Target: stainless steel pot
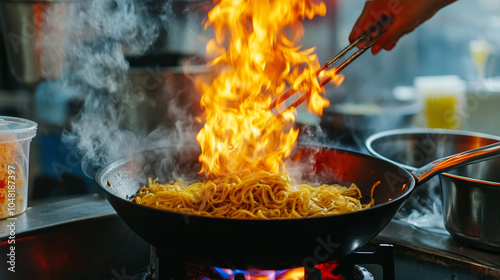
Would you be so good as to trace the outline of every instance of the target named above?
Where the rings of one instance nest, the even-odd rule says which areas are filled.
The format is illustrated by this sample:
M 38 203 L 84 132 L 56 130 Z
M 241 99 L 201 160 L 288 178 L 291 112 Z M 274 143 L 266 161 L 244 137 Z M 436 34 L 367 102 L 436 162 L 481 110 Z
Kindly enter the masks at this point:
M 3 43 L 5 51 L 7 55 L 7 61 L 11 72 L 18 82 L 29 87 L 34 87 L 39 82 L 44 79 L 53 79 L 58 77 L 62 70 L 62 64 L 64 56 L 63 52 L 66 17 L 69 5 L 77 0 L 59 0 L 47 1 L 35 0 L 27 1 L 5 0 L 0 0 L 0 27 L 3 33 Z
M 196 56 L 176 53 L 168 53 L 159 55 L 147 55 L 127 58 L 130 64 L 129 77 L 130 83 L 129 87 L 123 94 L 120 100 L 121 126 L 126 129 L 149 132 L 161 126 L 165 128 L 171 128 L 176 125 L 176 121 L 181 121 L 185 124 L 194 124 L 194 118 L 201 115 L 200 100 L 201 94 L 196 90 L 195 79 L 210 81 L 213 76 L 212 68 L 207 66 L 201 58 Z
M 456 169 L 439 175 L 441 186 L 442 209 L 444 224 L 451 236 L 460 242 L 488 250 L 500 251 L 500 157 Z M 442 157 L 498 142 L 500 141 L 500 137 L 491 135 L 465 131 L 434 129 L 404 129 L 400 130 L 392 130 L 374 134 L 366 140 L 366 148 L 374 155 L 380 158 L 396 164 L 410 171 Z

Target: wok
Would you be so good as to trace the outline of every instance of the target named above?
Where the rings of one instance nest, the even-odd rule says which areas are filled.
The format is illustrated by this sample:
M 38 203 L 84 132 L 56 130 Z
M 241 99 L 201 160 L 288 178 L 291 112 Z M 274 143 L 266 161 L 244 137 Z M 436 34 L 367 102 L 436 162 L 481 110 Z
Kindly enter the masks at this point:
M 167 149 L 159 151 L 144 151 L 130 158 L 122 159 L 100 169 L 96 175 L 96 181 L 119 216 L 141 237 L 168 257 L 174 259 L 227 268 L 250 269 L 281 269 L 303 266 L 308 269 L 319 263 L 323 263 L 349 254 L 370 241 L 389 223 L 407 197 L 410 195 L 416 184 L 420 184 L 436 174 L 464 164 L 492 157 L 500 153 L 500 143 L 494 146 L 471 153 L 459 154 L 451 159 L 436 161 L 412 174 L 394 164 L 366 154 L 323 146 L 311 146 L 297 147 L 287 166 L 301 165 L 303 169 L 304 179 L 314 180 L 326 183 L 355 184 L 359 187 L 365 199 L 369 201 L 371 188 L 375 182 L 380 181 L 374 193 L 375 205 L 367 209 L 356 212 L 332 216 L 296 219 L 270 220 L 248 220 L 205 217 L 176 213 L 143 206 L 129 201 L 146 182 L 148 177 L 157 178 L 162 182 L 177 178 L 195 178 L 200 168 L 197 162 L 197 153 Z

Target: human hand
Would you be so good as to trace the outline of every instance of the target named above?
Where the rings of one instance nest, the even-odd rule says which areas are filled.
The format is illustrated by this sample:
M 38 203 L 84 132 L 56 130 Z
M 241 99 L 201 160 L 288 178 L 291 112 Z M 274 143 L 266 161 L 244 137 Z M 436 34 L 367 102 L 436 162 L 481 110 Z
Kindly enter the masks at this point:
M 353 28 L 349 37 L 349 41 L 352 42 L 361 35 L 368 33 L 370 38 L 375 38 L 377 31 L 386 30 L 380 38 L 371 48 L 372 54 L 376 54 L 383 49 L 388 50 L 392 50 L 396 45 L 399 39 L 404 35 L 411 32 L 434 15 L 442 8 L 457 0 L 367 0 L 363 10 Z

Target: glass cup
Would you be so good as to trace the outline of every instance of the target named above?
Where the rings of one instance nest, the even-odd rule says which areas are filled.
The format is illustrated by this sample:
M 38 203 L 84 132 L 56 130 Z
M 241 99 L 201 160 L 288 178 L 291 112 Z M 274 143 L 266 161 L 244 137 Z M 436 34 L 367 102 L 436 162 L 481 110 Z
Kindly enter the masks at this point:
M 29 120 L 14 117 L 0 116 L 0 219 L 8 218 L 24 212 L 27 207 L 28 193 L 29 157 L 30 143 L 33 137 L 36 135 L 37 123 Z

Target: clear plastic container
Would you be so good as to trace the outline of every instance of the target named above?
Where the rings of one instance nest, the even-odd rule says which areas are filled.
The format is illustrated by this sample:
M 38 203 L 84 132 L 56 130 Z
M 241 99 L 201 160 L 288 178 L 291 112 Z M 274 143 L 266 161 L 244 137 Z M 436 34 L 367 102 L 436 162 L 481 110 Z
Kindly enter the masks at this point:
M 29 157 L 30 143 L 33 137 L 36 135 L 37 123 L 26 119 L 4 116 L 0 116 L 0 219 L 7 218 L 17 215 L 25 211 L 27 207 L 28 193 Z
M 421 126 L 429 128 L 456 129 L 462 129 L 464 120 L 463 107 L 464 107 L 466 88 L 466 83 L 457 76 L 427 76 L 423 77 L 416 77 L 414 81 L 415 87 L 417 91 L 421 96 L 423 100 L 423 109 L 420 118 L 420 122 Z

